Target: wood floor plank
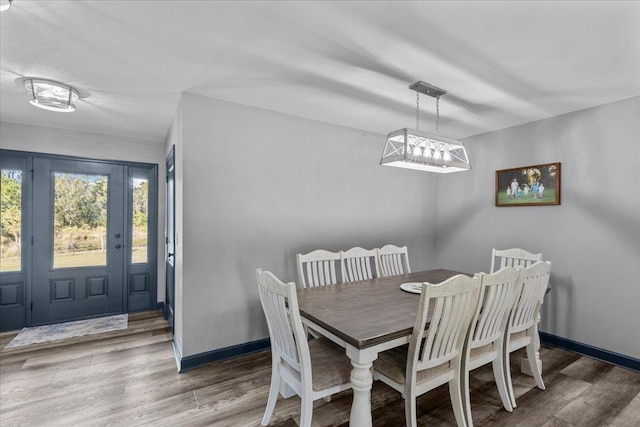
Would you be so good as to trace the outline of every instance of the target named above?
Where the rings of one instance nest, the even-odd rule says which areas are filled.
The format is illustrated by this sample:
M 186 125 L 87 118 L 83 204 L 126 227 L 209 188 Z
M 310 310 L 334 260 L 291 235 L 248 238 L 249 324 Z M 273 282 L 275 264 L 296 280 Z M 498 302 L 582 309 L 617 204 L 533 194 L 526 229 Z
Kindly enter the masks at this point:
M 624 426 L 640 426 L 640 393 L 635 396 L 627 406 L 612 419 L 606 421 L 604 425 L 609 427 Z
M 640 392 L 640 375 L 634 375 L 631 371 L 618 367 L 614 367 L 601 376 L 585 391 L 556 414 L 557 418 L 576 426 L 593 427 L 604 425 L 608 420 L 617 416 Z
M 607 374 L 615 366 L 598 361 L 598 360 L 585 357 L 582 357 L 577 360 L 566 367 L 559 371 L 562 374 L 591 383 L 597 380 L 602 376 Z

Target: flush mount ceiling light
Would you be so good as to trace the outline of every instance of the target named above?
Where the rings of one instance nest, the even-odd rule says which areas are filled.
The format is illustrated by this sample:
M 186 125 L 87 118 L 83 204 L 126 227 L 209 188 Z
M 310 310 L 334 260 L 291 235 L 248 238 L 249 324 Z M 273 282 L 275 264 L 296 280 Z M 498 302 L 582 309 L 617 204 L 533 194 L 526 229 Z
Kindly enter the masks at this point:
M 383 152 L 380 164 L 424 171 L 440 173 L 449 173 L 469 170 L 471 168 L 463 142 L 438 135 L 439 131 L 439 99 L 446 91 L 421 81 L 419 81 L 408 87 L 416 92 L 416 130 L 405 128 L 389 133 Z M 420 93 L 436 98 L 437 119 L 436 124 L 436 135 L 419 131 L 419 97 Z
M 75 111 L 77 102 L 79 95 L 77 90 L 65 84 L 51 80 L 34 78 L 25 78 L 24 85 L 30 97 L 29 102 L 36 107 L 51 111 L 60 112 L 71 112 Z
M 0 12 L 8 10 L 11 6 L 13 0 L 0 0 Z

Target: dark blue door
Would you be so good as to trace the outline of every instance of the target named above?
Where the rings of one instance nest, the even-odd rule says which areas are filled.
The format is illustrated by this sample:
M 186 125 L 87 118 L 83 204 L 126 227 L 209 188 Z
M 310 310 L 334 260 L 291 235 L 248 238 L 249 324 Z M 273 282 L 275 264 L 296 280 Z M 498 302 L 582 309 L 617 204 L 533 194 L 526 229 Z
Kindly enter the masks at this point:
M 124 312 L 124 273 L 127 240 L 124 215 L 125 197 L 124 166 L 99 162 L 45 158 L 33 158 L 33 267 L 31 324 L 36 325 Z

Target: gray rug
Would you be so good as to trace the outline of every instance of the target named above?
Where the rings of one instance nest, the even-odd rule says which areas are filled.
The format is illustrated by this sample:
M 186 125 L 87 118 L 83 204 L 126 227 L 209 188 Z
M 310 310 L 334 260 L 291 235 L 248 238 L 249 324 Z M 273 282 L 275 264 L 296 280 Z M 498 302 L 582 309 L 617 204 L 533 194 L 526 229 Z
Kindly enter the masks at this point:
M 110 316 L 56 324 L 25 328 L 4 348 L 8 348 L 52 341 L 103 332 L 126 329 L 128 324 L 128 313 Z

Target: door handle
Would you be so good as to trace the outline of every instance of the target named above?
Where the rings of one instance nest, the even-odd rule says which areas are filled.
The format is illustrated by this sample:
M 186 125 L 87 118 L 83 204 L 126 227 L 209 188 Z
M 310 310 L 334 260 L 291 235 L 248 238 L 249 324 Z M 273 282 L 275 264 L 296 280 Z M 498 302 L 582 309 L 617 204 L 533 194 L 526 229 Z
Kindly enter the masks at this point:
M 123 248 L 122 247 L 122 245 L 120 244 L 118 244 L 114 247 L 117 249 Z
M 173 257 L 175 255 L 172 253 L 168 253 L 167 255 L 168 259 L 169 257 Z

